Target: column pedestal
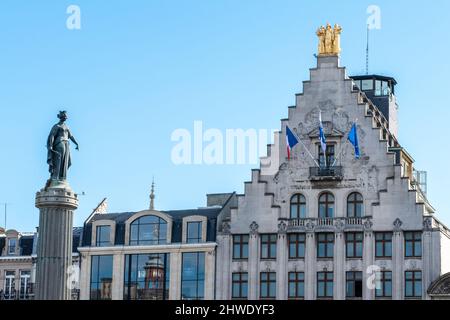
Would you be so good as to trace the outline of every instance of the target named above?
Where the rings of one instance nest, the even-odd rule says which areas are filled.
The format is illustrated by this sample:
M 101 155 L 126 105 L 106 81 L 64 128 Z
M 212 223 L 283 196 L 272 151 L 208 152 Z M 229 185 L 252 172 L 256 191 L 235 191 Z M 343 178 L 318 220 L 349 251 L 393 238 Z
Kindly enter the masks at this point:
M 77 196 L 67 184 L 66 186 L 44 189 L 36 193 L 36 207 L 40 209 L 37 255 L 36 284 L 36 299 L 41 300 L 71 300 L 70 276 L 72 265 L 72 245 L 73 223 L 73 211 L 77 209 L 78 205 L 78 201 Z

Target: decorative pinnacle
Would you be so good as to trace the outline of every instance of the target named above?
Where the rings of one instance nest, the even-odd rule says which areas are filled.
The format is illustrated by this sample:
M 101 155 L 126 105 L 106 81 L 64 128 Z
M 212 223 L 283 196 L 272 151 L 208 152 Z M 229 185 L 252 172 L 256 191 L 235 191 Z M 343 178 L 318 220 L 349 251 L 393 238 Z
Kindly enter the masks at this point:
M 154 190 L 154 179 L 152 179 L 151 193 L 150 196 L 150 210 L 154 210 L 154 197 L 155 199 Z

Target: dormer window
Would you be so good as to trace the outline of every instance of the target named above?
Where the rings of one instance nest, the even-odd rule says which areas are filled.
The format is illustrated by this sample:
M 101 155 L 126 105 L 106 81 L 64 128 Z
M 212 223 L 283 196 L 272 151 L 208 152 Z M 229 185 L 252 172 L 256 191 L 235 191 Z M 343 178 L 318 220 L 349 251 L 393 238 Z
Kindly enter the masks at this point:
M 110 246 L 111 244 L 111 226 L 107 225 L 103 225 L 101 226 L 97 226 L 96 231 L 96 246 L 99 247 L 103 247 Z
M 202 242 L 202 222 L 200 221 L 196 221 L 194 222 L 187 222 L 187 237 L 186 242 L 189 243 L 198 243 Z
M 132 222 L 130 226 L 130 236 L 129 245 L 152 245 L 163 244 L 167 243 L 167 222 L 161 218 L 157 216 L 153 215 L 147 215 L 139 218 Z
M 9 240 L 8 238 L 8 255 L 12 255 L 16 254 L 17 241 L 18 240 L 14 238 L 10 238 Z

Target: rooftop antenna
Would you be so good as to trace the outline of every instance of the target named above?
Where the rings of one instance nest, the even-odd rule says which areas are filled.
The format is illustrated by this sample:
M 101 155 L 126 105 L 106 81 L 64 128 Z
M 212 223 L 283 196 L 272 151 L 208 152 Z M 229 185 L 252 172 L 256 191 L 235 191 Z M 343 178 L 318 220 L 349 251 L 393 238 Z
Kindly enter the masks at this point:
M 370 74 L 369 73 L 369 31 L 370 27 L 369 29 L 369 24 L 367 24 L 367 36 L 366 53 L 366 75 Z
M 4 202 L 6 203 L 0 203 L 4 205 L 4 226 L 6 232 L 7 229 L 7 208 L 10 203 Z

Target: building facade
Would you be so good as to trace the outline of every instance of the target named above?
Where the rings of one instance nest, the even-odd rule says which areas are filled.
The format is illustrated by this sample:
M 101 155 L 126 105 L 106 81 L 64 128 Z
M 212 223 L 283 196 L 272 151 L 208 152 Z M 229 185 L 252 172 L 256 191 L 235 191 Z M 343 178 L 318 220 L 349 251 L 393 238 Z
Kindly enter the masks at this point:
M 35 296 L 36 259 L 38 232 L 19 232 L 12 229 L 5 231 L 0 227 L 0 300 L 33 300 Z M 68 272 L 71 272 L 72 299 L 79 299 L 79 255 L 77 249 L 81 245 L 82 228 L 74 228 L 73 233 L 73 245 L 72 256 L 73 268 Z
M 154 211 L 152 193 L 150 210 L 112 214 L 102 210 L 91 215 L 85 223 L 81 253 L 80 299 L 224 299 L 337 299 L 440 299 L 448 297 L 448 273 L 450 269 L 450 230 L 435 217 L 435 211 L 427 200 L 424 173 L 415 170 L 413 159 L 399 142 L 399 123 L 394 78 L 376 75 L 349 76 L 339 62 L 339 27 L 326 26 L 318 31 L 320 41 L 316 67 L 310 70 L 310 80 L 303 82 L 303 93 L 296 95 L 296 104 L 288 109 L 288 117 L 281 120 L 281 130 L 275 133 L 274 144 L 268 146 L 268 156 L 261 159 L 260 168 L 252 171 L 251 181 L 245 183 L 244 194 L 209 195 L 207 208 L 176 211 Z M 292 130 L 299 143 L 287 155 L 287 126 Z M 356 126 L 359 153 L 347 139 L 351 129 Z

